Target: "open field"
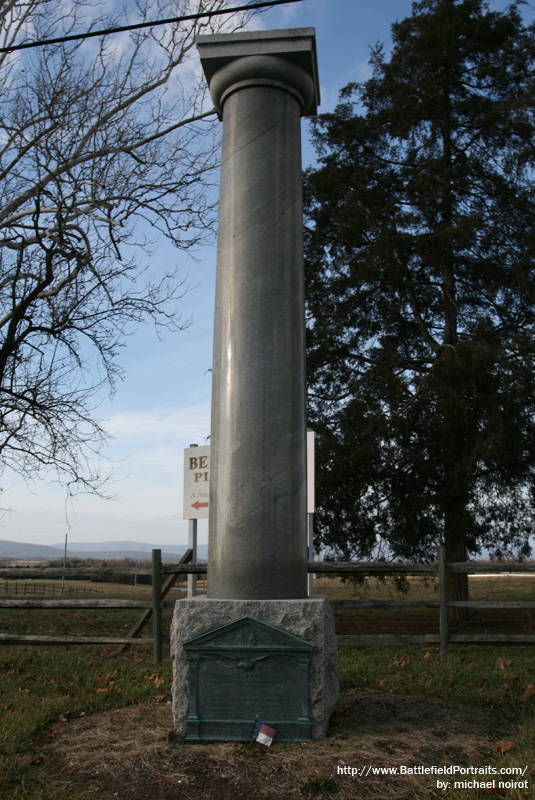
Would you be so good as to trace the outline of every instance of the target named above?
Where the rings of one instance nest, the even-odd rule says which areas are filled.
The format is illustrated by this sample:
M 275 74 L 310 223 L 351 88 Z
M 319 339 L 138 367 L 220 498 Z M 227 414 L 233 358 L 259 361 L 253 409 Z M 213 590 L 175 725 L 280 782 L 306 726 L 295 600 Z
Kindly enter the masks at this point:
M 531 767 L 535 758 L 535 647 L 453 647 L 445 660 L 435 648 L 340 648 L 342 699 L 325 741 L 301 744 L 274 743 L 270 749 L 255 743 L 186 745 L 171 738 L 171 664 L 168 657 L 155 669 L 150 647 L 141 647 L 119 656 L 112 647 L 0 647 L 0 800 L 195 800 L 216 797 L 220 800 L 237 800 L 330 797 L 342 800 L 361 798 L 397 800 L 430 797 L 469 800 L 492 797 L 535 800 Z M 68 625 L 69 633 L 122 635 L 139 611 L 94 610 L 82 617 L 78 611 L 1 609 L 1 630 L 60 632 Z M 470 582 L 473 598 L 487 599 L 531 600 L 535 589 L 529 577 L 515 578 L 480 578 Z M 437 776 L 430 773 L 374 774 L 371 769 L 398 769 L 402 766 L 527 770 L 524 775 L 438 775 L 452 785 L 437 790 Z M 355 625 L 394 625 L 398 633 L 411 621 L 409 611 L 387 611 L 391 620 L 370 616 L 383 611 L 367 610 L 369 619 L 355 617 Z M 338 600 L 353 597 L 352 586 L 335 578 L 318 580 L 316 590 Z M 91 584 L 106 591 L 98 596 L 150 599 L 150 588 Z M 437 599 L 432 583 L 409 578 L 411 599 Z M 372 579 L 364 588 L 367 596 L 399 597 L 384 585 Z M 453 787 L 454 781 L 474 782 L 494 782 L 495 788 Z M 337 614 L 337 625 L 347 624 L 349 609 Z M 436 609 L 417 609 L 436 617 Z
M 376 609 L 364 608 L 342 608 L 335 611 L 338 634 L 372 634 L 397 633 L 422 635 L 439 633 L 439 608 Z M 401 599 L 419 601 L 438 602 L 438 581 L 433 578 L 408 576 L 401 583 L 391 579 L 368 578 L 357 584 L 337 578 L 322 578 L 315 581 L 315 594 L 327 594 L 332 601 L 352 599 Z M 535 609 L 474 609 L 467 620 L 449 623 L 449 633 L 535 634 Z M 518 574 L 514 575 L 469 576 L 470 600 L 480 600 L 506 602 L 523 601 L 535 601 L 535 575 Z
M 26 634 L 39 633 L 43 635 L 124 635 L 139 615 L 139 609 L 87 610 L 34 609 L 28 610 L 0 609 L 0 632 Z M 438 608 L 398 609 L 343 608 L 335 611 L 338 634 L 403 633 L 438 633 Z M 401 586 L 392 579 L 367 578 L 359 584 L 336 577 L 326 577 L 315 580 L 315 594 L 328 596 L 331 601 L 386 598 L 438 602 L 437 580 L 425 577 L 405 577 Z M 450 624 L 450 632 L 535 633 L 535 609 L 491 610 L 473 610 L 469 620 Z M 474 600 L 517 601 L 535 601 L 535 575 L 469 576 L 470 598 Z M 101 583 L 89 581 L 66 581 L 66 588 L 90 588 L 99 593 L 91 595 L 76 594 L 72 597 L 103 599 L 107 598 L 151 601 L 151 587 L 147 585 L 130 586 L 125 584 Z M 175 600 L 185 596 L 185 585 L 181 584 L 180 588 L 172 590 L 166 599 Z M 12 585 L 8 593 L 4 592 L 5 582 L 0 581 L 0 599 L 15 597 Z M 164 631 L 169 626 L 173 611 L 163 610 Z M 151 637 L 152 629 L 150 621 L 142 634 Z M 33 593 L 22 596 L 19 589 L 16 597 L 33 599 Z M 48 581 L 59 589 L 62 581 Z M 48 593 L 43 599 L 52 597 Z
M 397 585 L 391 577 L 383 579 L 368 576 L 361 584 L 338 578 L 323 577 L 315 580 L 315 594 L 326 594 L 331 600 L 387 598 L 404 598 L 414 600 L 438 601 L 438 581 L 433 577 L 419 577 L 410 576 L 403 578 L 402 591 L 398 590 Z M 508 575 L 469 575 L 469 586 L 470 596 L 472 600 L 535 601 L 535 575 L 519 573 Z
M 80 636 L 104 636 L 117 637 L 124 636 L 140 615 L 140 609 L 61 609 L 57 608 L 43 609 L 0 609 L 0 632 L 24 635 L 37 634 L 41 635 Z M 88 595 L 71 595 L 76 599 L 112 599 L 151 601 L 152 591 L 150 586 L 140 586 L 134 587 L 121 584 L 94 583 L 78 581 L 71 584 L 87 585 L 98 589 L 98 594 Z M 162 613 L 164 629 L 169 628 L 173 610 L 165 609 Z M 141 635 L 148 638 L 152 635 L 152 624 L 150 619 Z M 186 595 L 182 591 L 172 591 L 168 599 L 178 599 Z M 16 598 L 13 594 L 1 593 L 2 585 L 0 585 L 0 599 Z M 17 599 L 34 600 L 33 594 L 25 597 L 18 594 Z M 41 595 L 41 599 L 51 599 L 50 595 Z M 62 596 L 55 595 L 54 599 L 62 599 Z M 64 600 L 70 596 L 64 595 Z

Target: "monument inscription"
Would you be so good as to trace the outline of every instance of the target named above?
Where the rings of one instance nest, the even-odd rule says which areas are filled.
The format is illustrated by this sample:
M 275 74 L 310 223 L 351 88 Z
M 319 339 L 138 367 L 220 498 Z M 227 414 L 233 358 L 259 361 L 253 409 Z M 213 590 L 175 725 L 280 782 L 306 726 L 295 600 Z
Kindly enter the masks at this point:
M 186 740 L 197 741 L 208 739 L 246 740 L 256 719 L 266 723 L 276 729 L 278 741 L 310 740 L 310 721 L 308 709 L 308 673 L 313 644 L 299 637 L 250 617 L 245 617 L 227 625 L 213 629 L 184 643 L 189 663 L 189 711 L 186 723 Z

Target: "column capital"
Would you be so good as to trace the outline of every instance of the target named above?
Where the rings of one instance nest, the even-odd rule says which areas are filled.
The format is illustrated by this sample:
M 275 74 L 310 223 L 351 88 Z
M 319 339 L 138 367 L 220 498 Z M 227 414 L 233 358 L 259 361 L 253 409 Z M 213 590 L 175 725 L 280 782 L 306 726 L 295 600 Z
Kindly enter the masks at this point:
M 271 85 L 290 92 L 299 100 L 302 116 L 316 115 L 320 100 L 314 27 L 263 31 L 251 31 L 228 34 L 202 35 L 196 38 L 202 64 L 216 109 L 221 117 L 224 102 L 229 94 L 247 86 Z

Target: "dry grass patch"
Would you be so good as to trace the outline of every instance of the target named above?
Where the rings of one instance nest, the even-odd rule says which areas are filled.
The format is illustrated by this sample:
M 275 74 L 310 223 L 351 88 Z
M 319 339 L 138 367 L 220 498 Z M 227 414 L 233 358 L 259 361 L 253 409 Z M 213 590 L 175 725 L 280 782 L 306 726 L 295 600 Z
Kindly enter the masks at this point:
M 400 695 L 386 695 L 353 691 L 344 694 L 327 739 L 317 742 L 289 744 L 275 742 L 270 749 L 256 743 L 224 743 L 186 744 L 176 741 L 171 734 L 171 710 L 169 704 L 147 704 L 90 714 L 66 721 L 53 729 L 52 734 L 43 742 L 30 773 L 32 778 L 51 787 L 57 785 L 80 791 L 82 795 L 100 800 L 123 798 L 130 800 L 198 800 L 216 797 L 220 800 L 247 800 L 257 797 L 273 800 L 325 796 L 348 799 L 368 797 L 376 800 L 427 797 L 437 784 L 427 776 L 364 775 L 357 778 L 343 772 L 344 767 L 392 767 L 415 764 L 439 765 L 480 763 L 491 746 L 492 721 L 488 713 L 451 704 Z
M 407 599 L 419 601 L 438 601 L 438 581 L 433 575 L 427 576 L 406 576 L 403 580 L 403 592 L 399 591 L 393 578 L 365 577 L 362 581 L 357 583 L 337 576 L 317 578 L 314 583 L 314 594 L 319 595 L 326 595 L 333 601 L 353 599 L 357 598 L 370 599 L 386 598 L 391 599 Z M 469 586 L 470 598 L 474 600 L 519 601 L 535 601 L 535 575 L 518 574 L 508 575 L 469 575 Z

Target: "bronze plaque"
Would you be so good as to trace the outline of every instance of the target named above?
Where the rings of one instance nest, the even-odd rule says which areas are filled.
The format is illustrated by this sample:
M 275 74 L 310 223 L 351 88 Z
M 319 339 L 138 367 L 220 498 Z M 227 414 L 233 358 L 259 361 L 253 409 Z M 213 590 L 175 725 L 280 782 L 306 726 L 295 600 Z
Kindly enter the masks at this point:
M 189 711 L 186 723 L 186 740 L 195 741 L 222 740 L 247 740 L 256 721 L 267 724 L 277 731 L 275 741 L 302 741 L 311 739 L 308 705 L 308 671 L 313 644 L 288 632 L 250 617 L 244 617 L 232 623 L 211 630 L 184 643 L 189 662 Z

